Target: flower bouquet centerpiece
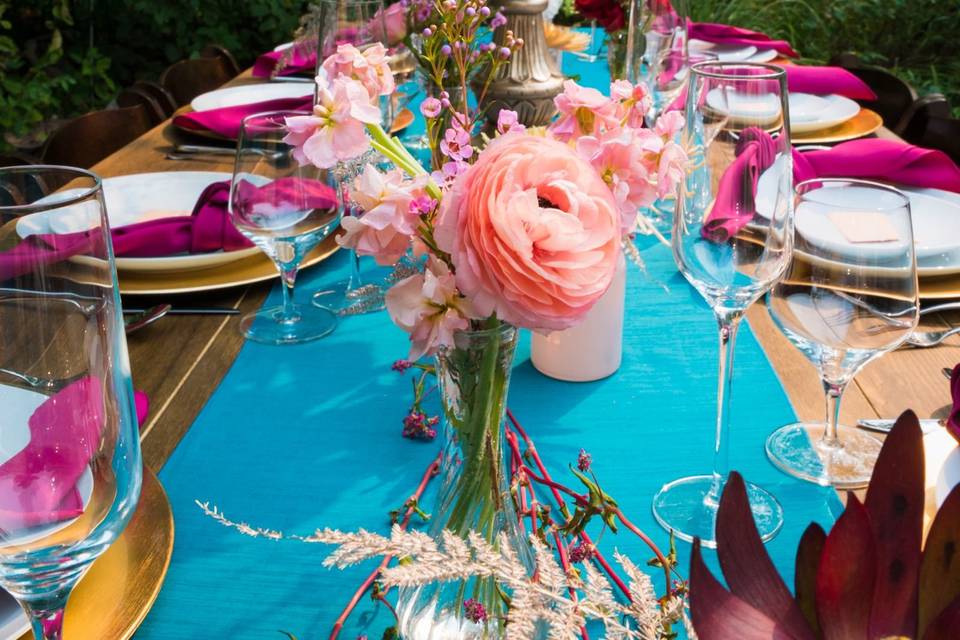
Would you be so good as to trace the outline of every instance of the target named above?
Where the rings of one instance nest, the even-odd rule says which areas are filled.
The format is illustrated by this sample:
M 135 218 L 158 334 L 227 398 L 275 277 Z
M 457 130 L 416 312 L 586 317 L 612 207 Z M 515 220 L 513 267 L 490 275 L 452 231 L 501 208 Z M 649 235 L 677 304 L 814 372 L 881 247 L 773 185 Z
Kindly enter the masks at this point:
M 680 115 L 662 119 L 655 130 L 642 127 L 650 101 L 646 88 L 621 81 L 612 84 L 610 97 L 568 81 L 556 104 L 561 116 L 545 130 L 528 131 L 511 111 L 500 111 L 495 138 L 475 134 L 484 116 L 464 98 L 452 100 L 452 86 L 464 90 L 474 73 L 494 74 L 523 43 L 507 35 L 505 47 L 478 42 L 481 25 L 493 17 L 482 0 L 445 0 L 435 6 L 437 21 L 422 29 L 424 57 L 435 67 L 436 94 L 426 98 L 420 106 L 440 167 L 429 174 L 398 141 L 382 130 L 371 107 L 388 71 L 376 45 L 360 52 L 345 44 L 324 66 L 313 114 L 288 119 L 289 141 L 298 146 L 297 159 L 326 167 L 355 160 L 372 149 L 383 157 L 368 163 L 345 192 L 362 215 L 344 218 L 338 242 L 387 265 L 406 258 L 419 270 L 396 283 L 385 295 L 390 318 L 410 335 L 412 360 L 434 355 L 443 404 L 444 440 L 438 499 L 430 523 L 434 537 L 480 535 L 491 545 L 507 539 L 519 557 L 532 559 L 530 545 L 519 534 L 508 479 L 503 422 L 518 327 L 547 333 L 576 325 L 608 290 L 622 252 L 622 239 L 635 229 L 638 209 L 676 186 L 687 156 L 672 140 L 683 121 Z M 506 605 L 504 595 L 492 578 L 478 575 L 466 580 L 451 579 L 403 593 L 398 607 L 403 635 L 424 638 L 433 630 L 444 629 L 452 635 L 499 635 Z M 464 603 L 472 599 L 488 612 L 484 622 L 472 622 L 464 616 Z M 394 166 L 387 171 L 377 167 L 386 160 Z

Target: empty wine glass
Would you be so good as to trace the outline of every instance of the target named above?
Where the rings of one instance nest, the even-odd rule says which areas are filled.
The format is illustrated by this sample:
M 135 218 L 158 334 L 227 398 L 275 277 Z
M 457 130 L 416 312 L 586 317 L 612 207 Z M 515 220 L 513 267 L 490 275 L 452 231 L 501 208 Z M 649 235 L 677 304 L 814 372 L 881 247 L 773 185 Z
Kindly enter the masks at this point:
M 714 469 L 712 474 L 684 478 L 665 484 L 654 498 L 653 511 L 658 522 L 684 540 L 699 537 L 705 546 L 715 546 L 714 527 L 719 498 L 728 472 L 729 409 L 735 336 L 743 312 L 780 278 L 790 257 L 792 177 L 785 79 L 783 68 L 766 65 L 721 63 L 700 63 L 693 66 L 685 110 L 686 120 L 682 141 L 691 158 L 687 173 L 679 187 L 672 236 L 673 255 L 681 272 L 713 308 L 719 327 L 720 349 L 717 421 L 715 427 Z M 772 538 L 782 525 L 782 510 L 776 499 L 762 488 L 748 483 L 748 494 L 757 527 L 763 539 Z
M 320 16 L 319 52 L 317 74 L 323 76 L 320 66 L 325 59 L 334 53 L 340 44 L 351 44 L 361 50 L 375 43 L 391 44 L 388 40 L 389 26 L 386 21 L 385 4 L 383 0 L 321 0 L 319 4 Z M 384 308 L 385 287 L 378 283 L 365 281 L 360 271 L 360 258 L 350 248 L 350 274 L 347 279 L 326 285 L 312 296 L 314 305 L 331 309 L 344 315 L 377 311 Z M 337 167 L 338 177 L 343 183 L 348 183 L 358 174 L 369 158 Z M 392 122 L 392 105 L 390 97 L 383 97 L 380 101 L 383 127 L 389 131 Z M 344 207 L 345 215 L 351 215 L 350 208 Z
M 17 599 L 29 616 L 35 639 L 60 640 L 64 610 L 69 594 L 87 568 L 116 540 L 133 514 L 140 492 L 142 473 L 137 422 L 110 235 L 100 179 L 86 170 L 49 166 L 0 168 L 0 415 L 0 584 Z
M 917 326 L 919 308 L 917 278 L 909 199 L 894 188 L 861 180 L 822 179 L 803 182 L 796 187 L 794 254 L 786 275 L 768 294 L 768 307 L 774 320 L 791 342 L 819 369 L 826 399 L 825 423 L 787 425 L 774 432 L 765 443 L 768 456 L 776 466 L 791 475 L 819 484 L 849 489 L 867 486 L 882 442 L 857 428 L 838 425 L 840 403 L 845 387 L 866 364 L 903 343 Z
M 294 287 L 300 263 L 338 224 L 341 213 L 336 180 L 332 171 L 318 168 L 309 163 L 302 166 L 293 156 L 293 147 L 283 140 L 287 133 L 285 118 L 306 114 L 299 112 L 272 112 L 252 115 L 244 119 L 240 132 L 229 200 L 229 210 L 234 226 L 273 260 L 281 274 L 283 297 L 282 306 L 265 308 L 241 319 L 240 330 L 248 339 L 268 344 L 292 344 L 321 338 L 334 330 L 337 320 L 332 310 L 312 305 L 295 304 Z
M 689 75 L 690 62 L 687 41 L 686 0 L 645 0 L 640 10 L 640 18 L 643 52 L 638 77 L 648 85 L 653 92 L 654 102 L 651 119 L 672 104 L 680 94 Z M 638 80 L 629 77 L 633 83 Z

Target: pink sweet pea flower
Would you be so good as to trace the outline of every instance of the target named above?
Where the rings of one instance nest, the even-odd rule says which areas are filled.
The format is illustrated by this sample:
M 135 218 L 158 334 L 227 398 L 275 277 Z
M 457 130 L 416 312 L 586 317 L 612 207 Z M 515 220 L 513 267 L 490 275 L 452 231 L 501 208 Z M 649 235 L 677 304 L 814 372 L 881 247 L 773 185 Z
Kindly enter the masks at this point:
M 283 141 L 295 147 L 293 155 L 301 165 L 311 163 L 320 168 L 331 168 L 338 163 L 354 159 L 369 149 L 369 141 L 366 135 L 364 123 L 378 123 L 380 119 L 379 109 L 371 104 L 367 90 L 357 81 L 342 77 L 336 79 L 331 86 L 319 85 L 317 104 L 313 105 L 313 115 L 288 117 L 285 121 L 288 131 Z
M 525 125 L 519 123 L 517 111 L 502 109 L 498 112 L 497 127 L 497 132 L 501 135 L 511 131 L 518 132 L 522 132 L 526 130 Z
M 440 347 L 450 347 L 454 345 L 454 332 L 469 329 L 470 306 L 468 300 L 460 296 L 454 278 L 446 264 L 431 256 L 424 273 L 411 276 L 401 281 L 388 290 L 385 297 L 387 311 L 395 324 L 410 333 L 411 347 L 409 359 L 414 361 L 425 355 L 434 354 Z
M 423 176 L 411 181 L 404 180 L 403 174 L 398 168 L 382 174 L 372 165 L 368 164 L 355 181 L 350 191 L 351 203 L 364 212 L 361 217 L 345 216 L 340 223 L 346 232 L 336 240 L 341 246 L 353 248 L 358 254 L 372 256 L 378 264 L 386 266 L 394 264 L 401 258 L 410 246 L 411 237 L 415 234 L 420 214 L 413 206 L 422 196 L 426 180 Z
M 565 142 L 583 135 L 598 135 L 605 131 L 619 129 L 620 123 L 617 114 L 617 103 L 595 89 L 582 87 L 570 79 L 564 82 L 564 91 L 554 99 L 555 104 L 559 112 L 559 118 L 551 124 L 549 130 L 557 140 Z
M 435 118 L 439 116 L 442 110 L 442 104 L 440 100 L 434 97 L 428 97 L 420 104 L 420 111 L 423 116 L 427 118 Z
M 395 89 L 395 84 L 392 72 L 388 63 L 386 48 L 380 43 L 375 43 L 361 51 L 351 44 L 346 43 L 338 45 L 336 52 L 323 61 L 322 68 L 329 79 L 334 80 L 342 75 L 362 83 L 371 99 L 381 96 L 392 94 Z M 323 84 L 319 79 L 317 84 Z

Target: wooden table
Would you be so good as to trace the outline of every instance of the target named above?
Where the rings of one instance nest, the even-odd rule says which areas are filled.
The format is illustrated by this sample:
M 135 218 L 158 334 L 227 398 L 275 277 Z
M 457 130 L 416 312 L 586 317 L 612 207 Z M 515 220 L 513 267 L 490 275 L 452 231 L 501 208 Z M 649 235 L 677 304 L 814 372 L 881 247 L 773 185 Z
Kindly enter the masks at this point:
M 151 468 L 159 470 L 229 369 L 243 342 L 237 328 L 238 316 L 170 316 L 128 338 L 135 386 L 147 392 L 151 399 L 150 417 L 142 429 L 144 458 Z M 842 420 L 851 424 L 862 418 L 893 418 L 910 407 L 922 417 L 943 417 L 949 407 L 949 389 L 940 369 L 960 363 L 960 335 L 935 348 L 896 351 L 867 366 L 847 389 L 842 408 Z M 756 304 L 747 315 L 752 328 L 779 375 L 800 420 L 822 421 L 824 416 L 823 393 L 816 370 L 774 326 L 763 304 Z M 201 170 L 232 171 L 232 162 L 229 157 L 202 156 L 196 160 L 171 161 L 163 157 L 172 147 L 171 126 L 165 122 L 92 168 L 104 177 L 151 171 Z M 265 283 L 228 290 L 175 298 L 174 303 L 233 306 L 247 312 L 260 307 L 271 284 Z M 924 326 L 960 324 L 960 313 L 925 318 Z M 229 84 L 255 81 L 245 73 Z M 896 137 L 887 130 L 880 131 L 881 137 Z M 747 389 L 735 389 L 733 393 L 748 393 Z M 137 305 L 150 303 L 136 300 Z

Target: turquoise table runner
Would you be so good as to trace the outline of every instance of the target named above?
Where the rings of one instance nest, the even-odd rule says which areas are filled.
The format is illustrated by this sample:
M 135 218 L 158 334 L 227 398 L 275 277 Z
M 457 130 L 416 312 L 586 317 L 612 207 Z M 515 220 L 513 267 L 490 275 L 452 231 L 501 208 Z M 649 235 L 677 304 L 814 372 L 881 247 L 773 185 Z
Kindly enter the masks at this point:
M 346 318 L 333 335 L 321 341 L 293 347 L 270 347 L 248 343 L 159 476 L 172 502 L 176 526 L 175 550 L 163 590 L 136 637 L 141 640 L 282 638 L 282 629 L 304 640 L 326 638 L 334 620 L 373 564 L 342 572 L 319 566 L 329 547 L 249 538 L 229 530 L 203 515 L 193 501 L 211 501 L 233 520 L 305 535 L 319 527 L 388 530 L 388 512 L 401 506 L 436 453 L 438 445 L 401 439 L 401 420 L 410 401 L 409 377 L 391 371 L 390 364 L 408 353 L 407 337 L 382 313 Z M 541 376 L 529 363 L 529 338 L 525 336 L 517 357 L 509 404 L 532 437 L 555 476 L 573 486 L 565 465 L 575 461 L 580 447 L 590 452 L 603 486 L 634 521 L 665 548 L 668 538 L 651 517 L 650 501 L 662 483 L 685 475 L 710 472 L 715 415 L 717 338 L 711 310 L 675 270 L 670 250 L 650 244 L 643 251 L 647 273 L 631 265 L 628 278 L 623 367 L 610 379 L 588 384 L 563 383 Z M 731 450 L 731 466 L 774 493 L 785 507 L 785 528 L 767 547 L 781 572 L 792 584 L 793 556 L 799 536 L 810 521 L 830 524 L 840 504 L 832 491 L 797 481 L 775 470 L 765 457 L 762 442 L 775 427 L 795 419 L 781 384 L 747 325 L 741 329 L 736 357 Z M 375 640 L 392 621 L 382 606 L 364 598 L 340 637 L 349 640 L 365 633 Z M 348 273 L 344 252 L 300 277 L 299 299 Z M 651 555 L 635 536 L 606 534 L 600 546 L 608 553 L 615 547 L 643 562 Z M 570 74 L 580 74 L 582 83 L 604 89 L 607 82 L 605 64 L 588 65 L 567 55 Z M 680 544 L 681 571 L 688 573 L 689 545 Z M 276 286 L 267 304 L 280 302 Z

